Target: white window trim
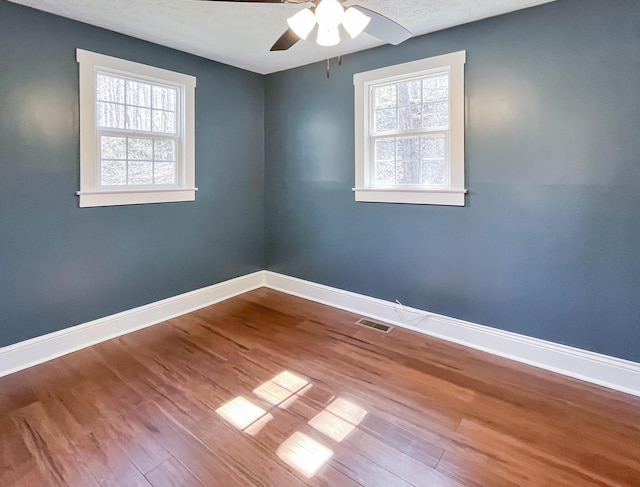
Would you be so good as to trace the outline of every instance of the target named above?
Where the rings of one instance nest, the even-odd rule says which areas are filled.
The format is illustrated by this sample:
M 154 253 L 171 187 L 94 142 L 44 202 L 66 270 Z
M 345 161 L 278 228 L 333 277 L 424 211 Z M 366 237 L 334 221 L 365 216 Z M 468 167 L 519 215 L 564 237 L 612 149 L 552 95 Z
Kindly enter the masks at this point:
M 197 189 L 195 185 L 195 97 L 196 77 L 83 50 L 77 48 L 76 57 L 79 64 L 80 94 L 80 189 L 77 193 L 80 198 L 80 207 L 88 207 L 122 205 L 187 201 L 194 201 Z M 182 165 L 176 188 L 124 188 L 104 189 L 98 185 L 98 148 L 96 122 L 96 71 L 104 70 L 173 85 L 180 88 L 182 96 L 180 102 L 184 108 L 183 117 L 180 121 L 181 137 L 184 142 L 179 149 Z
M 370 202 L 401 203 L 464 206 L 467 191 L 465 187 L 464 151 L 464 67 L 466 60 L 466 50 L 360 73 L 354 74 L 355 100 L 355 186 L 355 201 Z M 396 186 L 387 188 L 371 187 L 368 182 L 367 173 L 369 165 L 370 87 L 378 84 L 389 83 L 411 76 L 422 76 L 441 70 L 448 67 L 450 84 L 449 94 L 450 98 L 450 150 L 449 154 L 450 174 L 450 187 L 441 189 Z

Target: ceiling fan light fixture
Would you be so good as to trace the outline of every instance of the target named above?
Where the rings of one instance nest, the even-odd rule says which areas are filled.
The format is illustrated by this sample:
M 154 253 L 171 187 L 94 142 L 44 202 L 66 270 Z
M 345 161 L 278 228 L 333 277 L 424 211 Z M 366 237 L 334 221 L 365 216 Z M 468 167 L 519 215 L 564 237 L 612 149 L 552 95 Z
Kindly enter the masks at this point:
M 318 45 L 327 47 L 337 45 L 340 41 L 339 31 L 337 26 L 332 26 L 328 27 L 319 25 L 317 39 L 317 43 Z
M 326 28 L 333 27 L 337 28 L 342 21 L 344 10 L 343 6 L 336 0 L 321 0 L 315 10 L 315 17 L 316 21 L 320 27 L 324 27 Z
M 354 7 L 349 7 L 344 13 L 342 20 L 342 25 L 349 34 L 352 39 L 357 37 L 366 27 L 372 19 Z
M 315 16 L 309 8 L 305 8 L 286 20 L 289 26 L 299 38 L 305 40 L 314 27 L 316 22 Z

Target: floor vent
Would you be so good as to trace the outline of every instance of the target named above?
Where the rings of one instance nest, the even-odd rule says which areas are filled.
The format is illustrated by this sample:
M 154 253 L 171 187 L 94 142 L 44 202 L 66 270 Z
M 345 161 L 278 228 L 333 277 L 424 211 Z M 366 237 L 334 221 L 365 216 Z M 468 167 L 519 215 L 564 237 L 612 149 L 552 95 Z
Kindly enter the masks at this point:
M 358 325 L 363 326 L 385 333 L 387 333 L 393 329 L 393 327 L 379 322 L 373 321 L 369 319 L 362 318 L 355 323 Z

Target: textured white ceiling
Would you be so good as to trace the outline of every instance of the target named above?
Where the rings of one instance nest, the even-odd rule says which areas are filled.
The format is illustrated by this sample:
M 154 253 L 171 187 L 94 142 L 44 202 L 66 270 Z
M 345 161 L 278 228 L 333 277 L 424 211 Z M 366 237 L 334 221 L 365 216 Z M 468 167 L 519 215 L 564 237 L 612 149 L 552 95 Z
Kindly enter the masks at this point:
M 328 48 L 319 46 L 311 39 L 299 42 L 288 51 L 270 52 L 270 47 L 286 28 L 286 19 L 304 6 L 291 4 L 269 4 L 214 2 L 194 0 L 10 0 L 17 3 L 94 25 L 262 74 L 270 73 L 382 45 L 381 41 L 364 33 L 354 40 L 345 38 L 338 46 Z M 416 36 L 453 26 L 549 2 L 555 0 L 350 0 L 347 5 L 360 4 L 387 16 L 404 26 Z

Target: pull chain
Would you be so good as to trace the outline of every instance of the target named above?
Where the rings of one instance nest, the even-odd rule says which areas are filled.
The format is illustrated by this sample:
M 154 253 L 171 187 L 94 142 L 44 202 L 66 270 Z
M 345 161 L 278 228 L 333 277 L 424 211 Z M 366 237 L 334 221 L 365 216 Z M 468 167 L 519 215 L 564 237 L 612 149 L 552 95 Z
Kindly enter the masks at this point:
M 327 59 L 326 72 L 327 79 L 331 78 L 330 77 L 330 59 Z M 338 62 L 338 66 L 341 66 L 342 62 L 342 57 L 340 54 L 337 58 Z

